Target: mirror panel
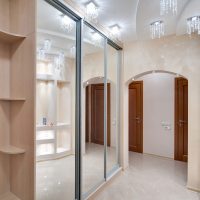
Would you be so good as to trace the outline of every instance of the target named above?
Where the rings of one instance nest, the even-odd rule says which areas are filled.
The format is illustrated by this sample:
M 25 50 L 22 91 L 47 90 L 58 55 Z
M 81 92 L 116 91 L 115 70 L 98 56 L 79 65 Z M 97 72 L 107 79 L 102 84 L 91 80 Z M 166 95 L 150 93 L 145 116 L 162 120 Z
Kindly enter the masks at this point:
M 114 168 L 118 167 L 118 116 L 119 112 L 118 107 L 118 94 L 119 90 L 118 83 L 119 83 L 118 76 L 118 51 L 111 46 L 107 44 L 107 81 L 109 85 L 109 89 L 107 92 L 108 97 L 109 95 L 110 101 L 110 105 L 108 102 L 107 108 L 107 112 L 109 117 L 110 117 L 108 125 L 108 130 L 110 130 L 106 133 L 108 134 L 107 139 L 108 137 L 107 144 L 107 160 L 106 165 L 107 163 L 107 177 L 114 169 Z
M 82 187 L 83 195 L 86 196 L 92 190 L 101 184 L 104 180 L 104 73 L 105 75 L 104 66 L 104 46 L 105 40 L 100 34 L 84 24 L 83 33 L 83 53 L 82 76 L 82 137 Z
M 76 52 L 76 23 L 66 15 L 61 12 L 43 0 L 38 0 L 37 25 L 37 55 L 36 78 L 36 162 L 36 200 L 52 200 L 75 199 L 75 72 L 76 74 L 75 67 L 76 60 L 75 56 Z

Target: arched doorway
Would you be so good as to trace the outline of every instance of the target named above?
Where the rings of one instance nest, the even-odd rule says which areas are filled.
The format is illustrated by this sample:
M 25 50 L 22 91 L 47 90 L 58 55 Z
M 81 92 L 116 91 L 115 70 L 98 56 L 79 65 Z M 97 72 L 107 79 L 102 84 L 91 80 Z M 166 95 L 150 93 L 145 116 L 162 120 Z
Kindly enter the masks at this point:
M 162 71 L 150 71 L 136 76 L 129 80 L 129 86 L 128 97 L 129 101 L 128 106 L 128 113 L 129 151 L 148 154 L 170 158 L 181 161 L 187 161 L 188 153 L 188 81 L 184 77 L 170 72 Z

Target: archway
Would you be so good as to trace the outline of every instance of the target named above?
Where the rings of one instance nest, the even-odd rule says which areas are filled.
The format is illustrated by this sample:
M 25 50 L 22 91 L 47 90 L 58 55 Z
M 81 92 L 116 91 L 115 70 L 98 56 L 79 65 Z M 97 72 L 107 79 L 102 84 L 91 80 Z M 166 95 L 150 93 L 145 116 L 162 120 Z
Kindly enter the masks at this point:
M 150 70 L 152 71 L 143 72 L 134 76 L 133 76 L 127 81 L 126 82 L 125 89 L 125 93 L 124 112 L 124 133 L 126 130 L 126 136 L 127 138 L 126 143 L 124 146 L 126 149 L 127 153 L 124 158 L 128 160 L 129 160 L 129 155 L 128 151 L 129 143 L 129 134 L 128 136 L 129 130 L 129 117 L 128 119 L 129 113 L 129 85 L 135 81 L 142 80 L 142 76 L 143 77 L 150 75 L 152 75 L 165 74 L 174 77 L 174 79 L 181 78 L 187 79 L 185 77 L 179 74 L 177 74 L 173 72 L 161 70 Z M 174 130 L 174 126 L 169 123 L 168 122 L 167 120 L 163 120 L 161 119 L 159 124 L 161 128 L 166 131 L 166 135 L 170 131 L 166 129 Z M 165 156 L 163 157 L 169 157 L 174 158 L 174 149 L 171 149 L 171 156 Z M 171 147 L 174 146 L 174 141 L 171 142 Z M 172 84 L 173 88 L 174 88 L 174 83 Z M 173 135 L 174 134 L 171 134 L 171 139 Z M 158 156 L 164 156 L 162 155 L 162 154 Z M 153 153 L 148 153 L 151 154 L 155 154 Z M 175 126 L 175 121 L 174 124 Z M 174 102 L 173 103 L 174 105 Z

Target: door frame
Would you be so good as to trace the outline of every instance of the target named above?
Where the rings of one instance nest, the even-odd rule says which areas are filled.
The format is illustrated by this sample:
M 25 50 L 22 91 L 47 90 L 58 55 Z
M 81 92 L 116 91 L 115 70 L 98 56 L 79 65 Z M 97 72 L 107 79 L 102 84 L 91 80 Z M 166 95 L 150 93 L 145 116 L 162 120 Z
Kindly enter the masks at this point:
M 85 133 L 86 131 L 85 136 L 86 134 L 85 141 L 88 142 L 88 141 L 91 142 L 93 141 L 92 133 L 93 125 L 92 119 L 93 120 L 92 114 L 94 111 L 94 107 L 92 95 L 93 95 L 92 92 L 93 94 L 92 86 L 103 86 L 103 90 L 104 88 L 104 83 L 95 83 L 86 86 L 85 101 Z M 110 83 L 107 83 L 107 146 L 110 146 L 111 144 L 111 114 L 110 89 Z M 105 144 L 100 144 L 103 145 Z M 89 100 L 89 104 L 88 102 Z M 87 112 L 88 111 L 90 112 Z
M 129 83 L 128 88 L 128 138 L 130 139 L 129 123 L 130 118 L 129 120 L 130 104 L 129 100 L 130 101 L 129 91 L 132 84 L 134 83 L 138 84 L 137 83 L 141 84 L 141 117 L 140 115 L 142 123 L 141 128 L 141 133 L 140 135 L 141 139 L 140 137 L 141 142 L 138 153 L 143 153 L 143 105 L 144 107 L 143 100 L 143 81 L 131 81 L 133 82 Z M 130 151 L 129 141 L 128 144 L 128 150 Z

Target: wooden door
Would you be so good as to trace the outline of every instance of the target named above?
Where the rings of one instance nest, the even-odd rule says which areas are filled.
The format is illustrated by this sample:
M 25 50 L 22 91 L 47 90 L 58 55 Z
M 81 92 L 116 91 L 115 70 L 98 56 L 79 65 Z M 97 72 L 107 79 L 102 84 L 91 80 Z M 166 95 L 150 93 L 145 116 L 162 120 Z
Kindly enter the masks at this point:
M 188 158 L 188 82 L 186 79 L 182 78 L 176 78 L 175 81 L 175 160 L 183 161 L 187 162 Z
M 143 82 L 141 81 L 135 81 L 129 85 L 129 151 L 131 151 L 141 153 L 143 152 Z
M 91 86 L 90 84 L 91 92 L 87 91 L 86 94 L 86 101 L 92 100 L 89 102 L 91 103 L 86 102 L 86 127 L 86 131 L 88 131 L 88 127 L 90 124 L 91 128 L 91 132 L 90 130 L 91 136 L 91 142 L 94 143 L 104 145 L 104 84 L 92 84 Z M 107 143 L 109 147 L 110 145 L 110 84 L 108 84 L 107 89 Z M 89 137 L 87 133 L 86 134 L 87 138 Z M 90 107 L 92 109 L 87 109 Z
M 90 142 L 91 125 L 90 122 L 91 122 L 90 118 L 91 120 L 91 96 L 90 98 L 91 94 L 90 96 L 91 88 L 89 84 L 86 88 L 86 92 L 85 105 L 85 141 L 86 143 Z

